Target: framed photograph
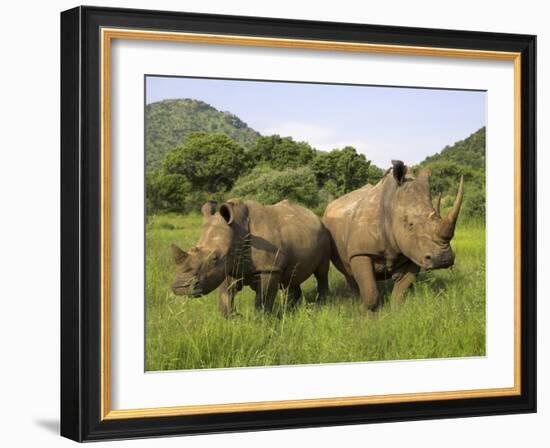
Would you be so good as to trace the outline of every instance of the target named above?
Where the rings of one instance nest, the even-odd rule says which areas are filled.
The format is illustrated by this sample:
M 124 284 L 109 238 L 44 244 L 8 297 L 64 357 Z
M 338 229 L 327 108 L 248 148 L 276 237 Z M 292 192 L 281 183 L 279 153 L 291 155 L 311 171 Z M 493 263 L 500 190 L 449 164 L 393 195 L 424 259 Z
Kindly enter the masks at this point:
M 61 434 L 78 441 L 536 412 L 536 277 L 535 36 L 153 11 L 79 7 L 61 13 L 61 169 L 62 173 Z

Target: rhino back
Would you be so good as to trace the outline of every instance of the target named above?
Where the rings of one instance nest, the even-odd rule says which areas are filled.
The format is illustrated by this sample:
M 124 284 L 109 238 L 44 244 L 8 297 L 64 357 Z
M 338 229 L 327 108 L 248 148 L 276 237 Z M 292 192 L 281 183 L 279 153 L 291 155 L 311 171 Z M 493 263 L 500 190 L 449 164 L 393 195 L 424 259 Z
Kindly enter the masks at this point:
M 249 223 L 251 238 L 252 258 L 256 266 L 263 266 L 259 269 L 270 269 L 270 266 L 276 266 L 288 279 L 291 275 L 296 282 L 301 282 L 311 275 L 323 259 L 329 257 L 330 245 L 329 235 L 321 221 L 314 213 L 305 208 L 285 200 L 270 206 L 264 206 L 258 203 L 248 204 L 250 219 Z

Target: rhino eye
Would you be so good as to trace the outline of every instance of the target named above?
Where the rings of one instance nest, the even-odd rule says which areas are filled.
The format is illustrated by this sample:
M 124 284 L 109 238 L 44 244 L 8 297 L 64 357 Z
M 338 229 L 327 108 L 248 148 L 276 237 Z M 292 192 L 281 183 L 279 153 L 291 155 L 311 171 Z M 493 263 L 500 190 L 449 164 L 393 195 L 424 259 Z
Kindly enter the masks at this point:
M 408 230 L 412 230 L 414 226 L 414 223 L 410 222 L 408 222 L 407 227 Z

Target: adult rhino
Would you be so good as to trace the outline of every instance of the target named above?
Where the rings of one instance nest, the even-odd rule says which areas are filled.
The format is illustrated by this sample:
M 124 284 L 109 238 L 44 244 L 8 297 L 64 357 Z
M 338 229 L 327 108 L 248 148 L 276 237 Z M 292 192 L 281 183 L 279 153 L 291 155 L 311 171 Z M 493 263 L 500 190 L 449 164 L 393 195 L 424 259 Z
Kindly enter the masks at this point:
M 228 316 L 234 312 L 234 296 L 245 285 L 249 286 L 256 292 L 255 307 L 270 312 L 279 287 L 288 288 L 288 306 L 293 307 L 301 296 L 300 284 L 313 274 L 317 279 L 319 297 L 324 296 L 328 290 L 328 273 L 330 261 L 330 236 L 319 218 L 309 210 L 285 200 L 274 205 L 266 206 L 254 201 L 242 201 L 238 199 L 231 199 L 220 206 L 216 212 L 216 202 L 208 202 L 202 206 L 203 226 L 199 242 L 187 252 L 172 244 L 172 251 L 176 266 L 176 278 L 171 288 L 175 294 L 196 297 L 206 294 L 219 287 L 219 309 L 223 315 Z
M 455 257 L 450 245 L 461 206 L 464 192 L 464 181 L 461 177 L 457 195 L 452 208 L 444 218 L 440 215 L 438 199 L 435 209 L 432 204 L 428 169 L 421 169 L 415 177 L 401 161 L 392 161 L 393 166 L 376 185 L 367 185 L 330 202 L 322 220 L 332 236 L 332 261 L 339 271 L 343 273 L 352 289 L 359 290 L 365 308 L 372 311 L 379 303 L 376 281 L 391 278 L 395 281 L 391 298 L 400 299 L 405 290 L 413 283 L 420 269 L 432 269 L 447 268 L 453 265 Z

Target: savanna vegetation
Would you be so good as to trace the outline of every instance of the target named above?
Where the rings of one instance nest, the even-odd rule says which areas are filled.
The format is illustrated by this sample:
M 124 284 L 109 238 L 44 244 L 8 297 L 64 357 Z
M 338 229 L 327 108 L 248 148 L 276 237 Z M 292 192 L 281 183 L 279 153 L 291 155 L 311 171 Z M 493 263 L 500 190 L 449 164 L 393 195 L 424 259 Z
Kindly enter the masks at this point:
M 146 370 L 163 370 L 340 362 L 473 356 L 485 354 L 485 228 L 481 222 L 460 222 L 452 243 L 457 259 L 454 268 L 421 274 L 401 305 L 397 306 L 389 301 L 391 281 L 379 285 L 386 302 L 378 312 L 368 315 L 362 312 L 360 299 L 349 290 L 341 274 L 331 267 L 329 282 L 331 293 L 326 303 L 317 306 L 315 281 L 312 277 L 303 286 L 304 298 L 296 310 L 289 312 L 285 310 L 285 292 L 280 290 L 273 316 L 254 311 L 254 293 L 247 287 L 237 295 L 236 304 L 240 317 L 225 319 L 217 309 L 217 290 L 201 298 L 189 299 L 173 295 L 170 289 L 175 267 L 168 246 L 175 240 L 183 247 L 189 247 L 196 242 L 201 228 L 201 216 L 197 213 L 183 215 L 169 214 L 152 218 L 147 226 L 146 313 Z
M 169 247 L 172 242 L 187 249 L 197 242 L 201 229 L 200 207 L 208 198 L 222 201 L 231 197 L 252 198 L 268 205 L 286 199 L 302 204 L 321 215 L 328 201 L 368 183 L 378 182 L 384 171 L 350 146 L 324 152 L 289 137 L 262 136 L 233 115 L 218 111 L 205 103 L 193 100 L 167 100 L 146 106 L 147 194 L 146 267 L 146 370 L 155 370 L 253 366 L 485 355 L 485 128 L 480 129 L 466 139 L 446 147 L 420 164 L 431 169 L 433 194 L 442 193 L 442 212 L 452 204 L 460 175 L 465 176 L 466 194 L 452 246 L 456 253 L 456 263 L 452 269 L 422 273 L 399 306 L 390 302 L 391 281 L 379 284 L 385 304 L 376 313 L 367 315 L 361 312 L 360 301 L 347 287 L 342 276 L 332 266 L 329 279 L 331 293 L 325 305 L 316 304 L 314 278 L 302 285 L 305 297 L 297 308 L 290 313 L 285 306 L 285 291 L 280 291 L 273 316 L 254 312 L 253 293 L 248 287 L 238 294 L 236 302 L 240 317 L 224 319 L 217 310 L 217 290 L 201 298 L 189 299 L 175 296 L 170 289 L 175 270 Z

